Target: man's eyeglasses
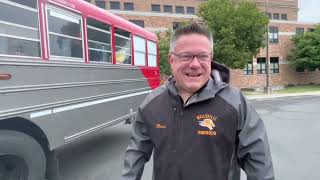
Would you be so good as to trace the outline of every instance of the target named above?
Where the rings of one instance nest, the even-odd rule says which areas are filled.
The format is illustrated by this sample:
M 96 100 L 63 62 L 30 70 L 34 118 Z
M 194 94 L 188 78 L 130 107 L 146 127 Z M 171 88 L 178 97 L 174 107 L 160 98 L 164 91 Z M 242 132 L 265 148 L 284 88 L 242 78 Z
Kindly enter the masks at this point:
M 171 52 L 173 53 L 170 53 L 178 57 L 180 61 L 184 63 L 188 63 L 192 62 L 195 57 L 197 57 L 197 60 L 200 62 L 206 62 L 211 61 L 212 57 L 212 54 L 210 53 L 205 53 L 195 54 L 183 53 L 179 54 Z

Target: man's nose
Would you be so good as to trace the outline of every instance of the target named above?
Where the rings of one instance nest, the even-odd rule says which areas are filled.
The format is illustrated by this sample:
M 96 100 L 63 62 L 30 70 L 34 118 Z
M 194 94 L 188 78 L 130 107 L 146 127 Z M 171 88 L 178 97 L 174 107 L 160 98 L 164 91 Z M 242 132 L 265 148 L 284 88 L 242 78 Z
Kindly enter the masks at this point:
M 190 67 L 195 68 L 201 67 L 201 65 L 199 61 L 197 56 L 194 56 L 189 65 Z

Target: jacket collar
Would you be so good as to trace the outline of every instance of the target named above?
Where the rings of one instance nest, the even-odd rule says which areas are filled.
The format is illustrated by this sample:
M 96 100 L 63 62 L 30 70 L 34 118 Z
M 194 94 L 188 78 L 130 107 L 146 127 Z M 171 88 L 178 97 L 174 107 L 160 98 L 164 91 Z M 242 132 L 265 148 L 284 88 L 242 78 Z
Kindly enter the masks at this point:
M 211 76 L 206 84 L 195 93 L 191 96 L 185 105 L 186 106 L 212 98 L 214 98 L 217 93 L 221 90 L 228 86 L 229 78 L 229 73 L 230 75 L 229 69 L 215 62 L 212 62 L 212 69 Z M 175 79 L 172 75 L 166 82 L 166 86 L 170 94 L 171 95 L 177 98 L 180 98 L 177 89 L 175 85 Z

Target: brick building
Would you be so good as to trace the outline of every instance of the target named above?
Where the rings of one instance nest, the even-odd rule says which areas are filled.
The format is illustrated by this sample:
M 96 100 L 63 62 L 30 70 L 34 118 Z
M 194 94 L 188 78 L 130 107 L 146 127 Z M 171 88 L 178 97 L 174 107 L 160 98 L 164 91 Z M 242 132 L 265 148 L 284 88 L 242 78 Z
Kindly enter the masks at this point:
M 269 0 L 268 11 L 267 13 L 270 19 L 269 28 L 269 48 L 270 70 L 270 85 L 274 88 L 279 88 L 287 85 L 306 84 L 315 83 L 320 85 L 320 69 L 306 70 L 297 70 L 291 67 L 287 60 L 287 56 L 292 46 L 291 37 L 297 33 L 302 33 L 313 30 L 316 24 L 298 22 L 298 0 Z M 196 15 L 198 6 L 206 0 L 110 0 L 85 0 L 118 15 L 153 32 L 160 31 L 164 31 L 169 28 L 174 28 L 178 26 L 180 22 L 195 20 L 201 20 Z M 242 88 L 263 88 L 266 84 L 266 49 L 261 49 L 259 54 L 250 62 L 244 70 L 232 70 L 232 74 L 231 85 Z M 253 0 L 261 11 L 266 12 L 266 0 Z

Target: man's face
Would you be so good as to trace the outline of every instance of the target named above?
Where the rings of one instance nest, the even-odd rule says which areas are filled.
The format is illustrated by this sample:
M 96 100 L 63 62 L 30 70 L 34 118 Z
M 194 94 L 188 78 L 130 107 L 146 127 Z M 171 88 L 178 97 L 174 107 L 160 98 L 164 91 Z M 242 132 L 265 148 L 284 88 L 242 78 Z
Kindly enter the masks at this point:
M 169 62 L 171 66 L 172 72 L 176 80 L 176 85 L 180 92 L 185 93 L 189 93 L 193 94 L 203 86 L 209 80 L 211 71 L 211 48 L 210 43 L 207 37 L 203 35 L 197 34 L 186 34 L 188 35 L 183 35 L 179 37 L 176 41 L 176 45 L 173 53 L 169 54 Z M 191 57 L 193 55 L 193 60 L 186 61 L 187 57 Z M 209 54 L 210 60 L 204 61 Z M 197 58 L 194 56 L 197 55 Z

